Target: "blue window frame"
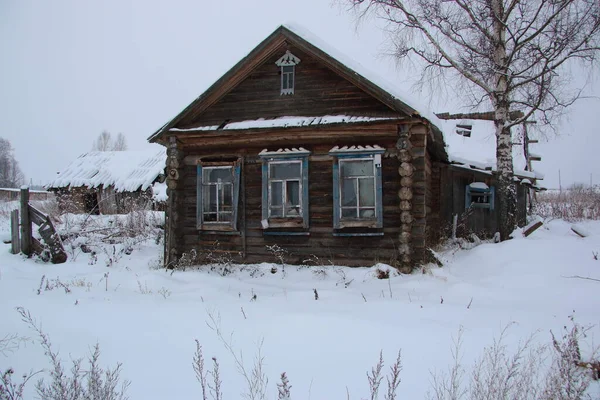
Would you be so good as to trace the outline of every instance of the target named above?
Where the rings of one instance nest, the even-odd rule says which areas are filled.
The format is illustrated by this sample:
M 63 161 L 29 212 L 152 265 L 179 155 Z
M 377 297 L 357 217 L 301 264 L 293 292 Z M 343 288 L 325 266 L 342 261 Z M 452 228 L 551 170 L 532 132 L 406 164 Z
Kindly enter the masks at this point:
M 376 228 L 382 228 L 383 224 L 381 155 L 385 150 L 376 146 L 367 151 L 360 151 L 364 148 L 354 148 L 346 151 L 335 148 L 330 151 L 330 155 L 334 155 L 333 174 L 333 195 L 334 205 L 333 209 L 334 229 L 339 229 L 355 227 Z
M 197 228 L 201 230 L 226 230 L 233 231 L 237 230 L 237 222 L 240 179 L 240 161 L 228 163 L 200 163 L 197 167 Z
M 259 155 L 262 159 L 262 223 L 263 229 L 282 227 L 299 227 L 308 228 L 309 224 L 308 162 L 309 151 L 302 149 L 294 149 L 285 151 L 270 152 L 263 150 Z
M 495 190 L 495 186 L 489 187 L 485 184 L 481 182 L 476 182 L 466 186 L 465 191 L 465 209 L 474 208 L 483 208 L 487 209 L 494 210 Z

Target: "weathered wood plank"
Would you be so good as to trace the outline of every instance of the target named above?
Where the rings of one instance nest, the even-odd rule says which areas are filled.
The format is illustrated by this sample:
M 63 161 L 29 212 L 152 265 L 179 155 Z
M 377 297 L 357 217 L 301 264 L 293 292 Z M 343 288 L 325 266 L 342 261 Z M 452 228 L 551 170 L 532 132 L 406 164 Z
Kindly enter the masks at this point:
M 11 254 L 19 254 L 21 247 L 20 243 L 19 226 L 19 210 L 12 210 L 11 213 Z

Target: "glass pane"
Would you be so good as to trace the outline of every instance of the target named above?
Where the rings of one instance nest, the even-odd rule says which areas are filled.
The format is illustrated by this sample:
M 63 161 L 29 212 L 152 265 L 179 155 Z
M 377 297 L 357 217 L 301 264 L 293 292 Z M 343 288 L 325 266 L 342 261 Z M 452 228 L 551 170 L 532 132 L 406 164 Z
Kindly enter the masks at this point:
M 282 182 L 272 182 L 271 185 L 271 205 L 274 206 L 281 206 L 283 197 L 282 192 Z
M 297 163 L 271 163 L 270 165 L 271 169 L 270 173 L 271 173 L 270 179 L 300 179 L 301 165 L 298 161 Z
M 370 159 L 365 161 L 346 161 L 340 162 L 341 176 L 344 178 L 350 177 L 367 176 L 373 176 L 373 163 Z
M 203 202 L 203 210 L 205 213 L 210 212 L 217 212 L 217 185 L 204 185 Z
M 356 179 L 342 179 L 341 202 L 342 206 L 357 206 L 356 185 Z
M 217 221 L 217 214 L 215 213 L 210 213 L 206 214 L 205 212 L 204 217 L 203 217 L 205 222 L 213 222 Z
M 300 185 L 298 181 L 287 181 L 287 188 L 286 211 L 286 217 L 293 217 L 300 216 L 301 212 L 300 207 Z
M 278 207 L 271 207 L 270 214 L 271 217 L 283 217 L 283 208 L 280 206 L 276 206 Z
M 360 218 L 371 219 L 375 218 L 375 210 L 374 208 L 370 209 L 362 209 L 361 207 L 360 214 Z
M 220 181 L 223 182 L 232 182 L 233 178 L 232 173 L 232 168 L 203 168 L 203 180 L 206 182 L 215 183 Z
M 294 69 L 294 66 L 283 66 L 282 68 L 282 72 L 285 73 L 293 73 Z
M 299 181 L 287 181 L 287 194 L 286 205 L 299 205 L 300 203 L 300 188 Z
M 288 76 L 287 74 L 283 74 L 282 77 L 282 89 L 284 89 L 284 90 L 289 88 L 287 76 Z
M 230 212 L 222 212 L 224 213 L 220 213 L 219 217 L 219 221 L 226 222 L 227 222 L 231 221 L 232 217 L 232 213 Z
M 356 209 L 354 208 L 343 208 L 342 211 L 342 218 L 356 218 Z
M 222 184 L 220 185 L 221 189 L 221 193 L 220 200 L 222 203 L 220 208 L 230 210 L 232 205 L 232 199 L 233 195 L 232 191 L 233 185 L 231 184 Z
M 371 178 L 362 179 L 359 179 L 359 192 L 360 204 L 361 208 L 367 206 L 375 206 L 375 195 L 374 180 Z
M 292 73 L 288 74 L 288 78 L 289 88 L 292 89 L 294 88 L 294 75 L 295 74 Z

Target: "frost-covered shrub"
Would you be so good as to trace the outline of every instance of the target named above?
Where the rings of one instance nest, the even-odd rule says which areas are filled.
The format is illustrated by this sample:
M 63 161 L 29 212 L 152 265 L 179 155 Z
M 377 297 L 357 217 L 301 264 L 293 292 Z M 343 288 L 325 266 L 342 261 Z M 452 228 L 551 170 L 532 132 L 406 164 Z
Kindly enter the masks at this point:
M 71 369 L 67 372 L 58 353 L 53 349 L 48 335 L 41 329 L 28 311 L 20 307 L 17 309 L 23 321 L 38 335 L 39 341 L 51 365 L 49 373 L 49 380 L 40 379 L 35 386 L 39 400 L 124 400 L 128 399 L 126 392 L 129 385 L 128 381 L 121 381 L 120 375 L 121 369 L 121 363 L 112 369 L 104 369 L 99 365 L 100 348 L 97 343 L 88 359 L 88 369 L 82 369 L 82 359 L 73 359 Z M 27 382 L 41 371 L 24 375 L 21 383 L 14 383 L 12 377 L 14 370 L 9 368 L 0 375 L 0 400 L 22 400 Z
M 507 327 L 503 330 L 499 338 L 493 341 L 492 345 L 485 348 L 482 355 L 472 367 L 470 377 L 465 375 L 466 371 L 461 363 L 462 331 L 460 332 L 452 350 L 453 362 L 447 373 L 432 373 L 432 392 L 428 394 L 430 399 L 441 400 L 459 399 L 516 400 L 587 400 L 586 393 L 593 376 L 586 366 L 595 363 L 583 362 L 579 348 L 579 342 L 583 334 L 581 326 L 573 321 L 572 329 L 565 328 L 562 336 L 558 339 L 552 334 L 552 345 L 536 344 L 533 336 L 519 343 L 515 350 L 511 351 L 506 344 Z M 591 357 L 597 356 L 595 351 Z
M 537 194 L 533 209 L 533 213 L 541 216 L 545 218 L 558 218 L 570 221 L 578 221 L 586 219 L 596 220 L 600 220 L 600 186 L 597 185 L 591 188 L 587 188 L 582 185 L 575 185 L 569 189 L 562 191 L 555 191 L 557 190 L 542 192 Z

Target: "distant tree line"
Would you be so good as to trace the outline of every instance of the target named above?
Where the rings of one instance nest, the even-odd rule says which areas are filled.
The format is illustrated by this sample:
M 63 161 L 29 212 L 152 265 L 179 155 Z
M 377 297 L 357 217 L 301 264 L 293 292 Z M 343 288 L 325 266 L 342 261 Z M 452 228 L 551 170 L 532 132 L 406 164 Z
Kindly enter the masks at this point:
M 6 139 L 0 137 L 0 187 L 7 188 L 16 188 L 24 183 L 24 175 L 21 170 L 17 161 L 14 156 L 14 150 L 10 142 Z
M 127 150 L 126 138 L 122 133 L 118 133 L 118 135 L 114 139 L 109 131 L 104 130 L 101 133 L 93 143 L 92 148 L 93 151 L 123 151 Z

